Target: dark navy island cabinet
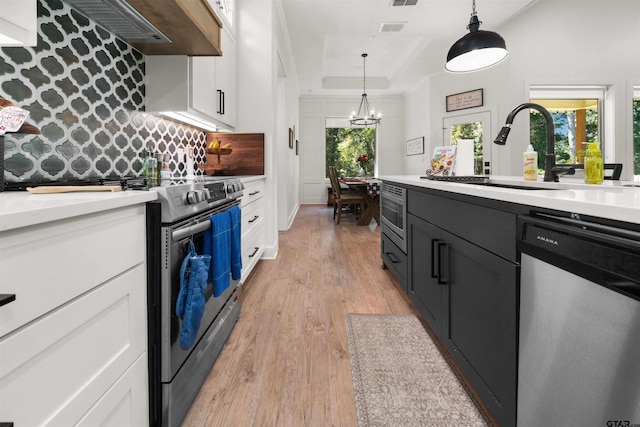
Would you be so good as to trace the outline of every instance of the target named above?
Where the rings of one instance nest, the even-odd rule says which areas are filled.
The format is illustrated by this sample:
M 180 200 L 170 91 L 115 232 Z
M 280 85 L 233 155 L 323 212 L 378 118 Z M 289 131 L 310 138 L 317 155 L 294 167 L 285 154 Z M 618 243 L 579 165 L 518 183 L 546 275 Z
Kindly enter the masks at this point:
M 523 206 L 434 190 L 409 188 L 407 196 L 408 224 L 408 294 L 477 394 L 502 426 L 516 426 L 518 301 L 519 269 L 516 247 L 516 215 L 525 211 Z

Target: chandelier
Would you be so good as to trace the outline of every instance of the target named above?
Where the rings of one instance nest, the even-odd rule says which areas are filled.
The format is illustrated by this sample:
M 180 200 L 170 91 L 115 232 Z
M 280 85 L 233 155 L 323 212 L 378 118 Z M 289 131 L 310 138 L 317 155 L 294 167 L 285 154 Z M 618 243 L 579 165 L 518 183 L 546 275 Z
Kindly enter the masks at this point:
M 354 111 L 350 117 L 350 122 L 351 126 L 362 126 L 367 127 L 371 125 L 376 125 L 380 123 L 381 115 L 378 113 L 376 117 L 374 110 L 372 110 L 367 99 L 366 88 L 366 71 L 365 64 L 367 53 L 362 53 L 363 63 L 363 92 L 361 101 L 357 113 Z

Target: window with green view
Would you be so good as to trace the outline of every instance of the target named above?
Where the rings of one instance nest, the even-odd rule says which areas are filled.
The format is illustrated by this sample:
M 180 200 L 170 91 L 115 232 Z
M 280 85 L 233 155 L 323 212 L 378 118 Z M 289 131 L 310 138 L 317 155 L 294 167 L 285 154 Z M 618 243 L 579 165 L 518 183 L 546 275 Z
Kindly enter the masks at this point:
M 326 126 L 326 177 L 329 177 L 329 166 L 335 166 L 340 176 L 351 177 L 359 176 L 360 165 L 357 160 L 360 156 L 366 154 L 370 160 L 364 165 L 366 170 L 366 175 L 373 175 L 375 163 L 376 145 L 376 127 L 366 128 L 331 127 Z

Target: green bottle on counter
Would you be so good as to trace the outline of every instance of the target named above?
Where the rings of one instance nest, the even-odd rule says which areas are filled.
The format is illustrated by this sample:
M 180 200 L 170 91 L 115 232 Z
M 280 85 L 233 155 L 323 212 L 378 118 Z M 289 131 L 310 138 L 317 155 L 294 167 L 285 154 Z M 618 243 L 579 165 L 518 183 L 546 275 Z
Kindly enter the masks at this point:
M 604 166 L 601 152 L 598 142 L 590 142 L 584 158 L 584 182 L 588 184 L 602 184 L 604 177 Z

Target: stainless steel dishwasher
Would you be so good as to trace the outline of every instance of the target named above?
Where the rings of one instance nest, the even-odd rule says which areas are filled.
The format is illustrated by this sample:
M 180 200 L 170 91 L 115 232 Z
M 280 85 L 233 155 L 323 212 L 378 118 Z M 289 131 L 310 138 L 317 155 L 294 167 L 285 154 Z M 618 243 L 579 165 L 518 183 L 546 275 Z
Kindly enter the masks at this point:
M 521 272 L 517 422 L 518 427 L 559 426 L 600 426 L 640 424 L 640 232 L 581 220 L 577 215 L 572 218 L 533 214 L 518 218 L 518 248 L 521 253 Z

